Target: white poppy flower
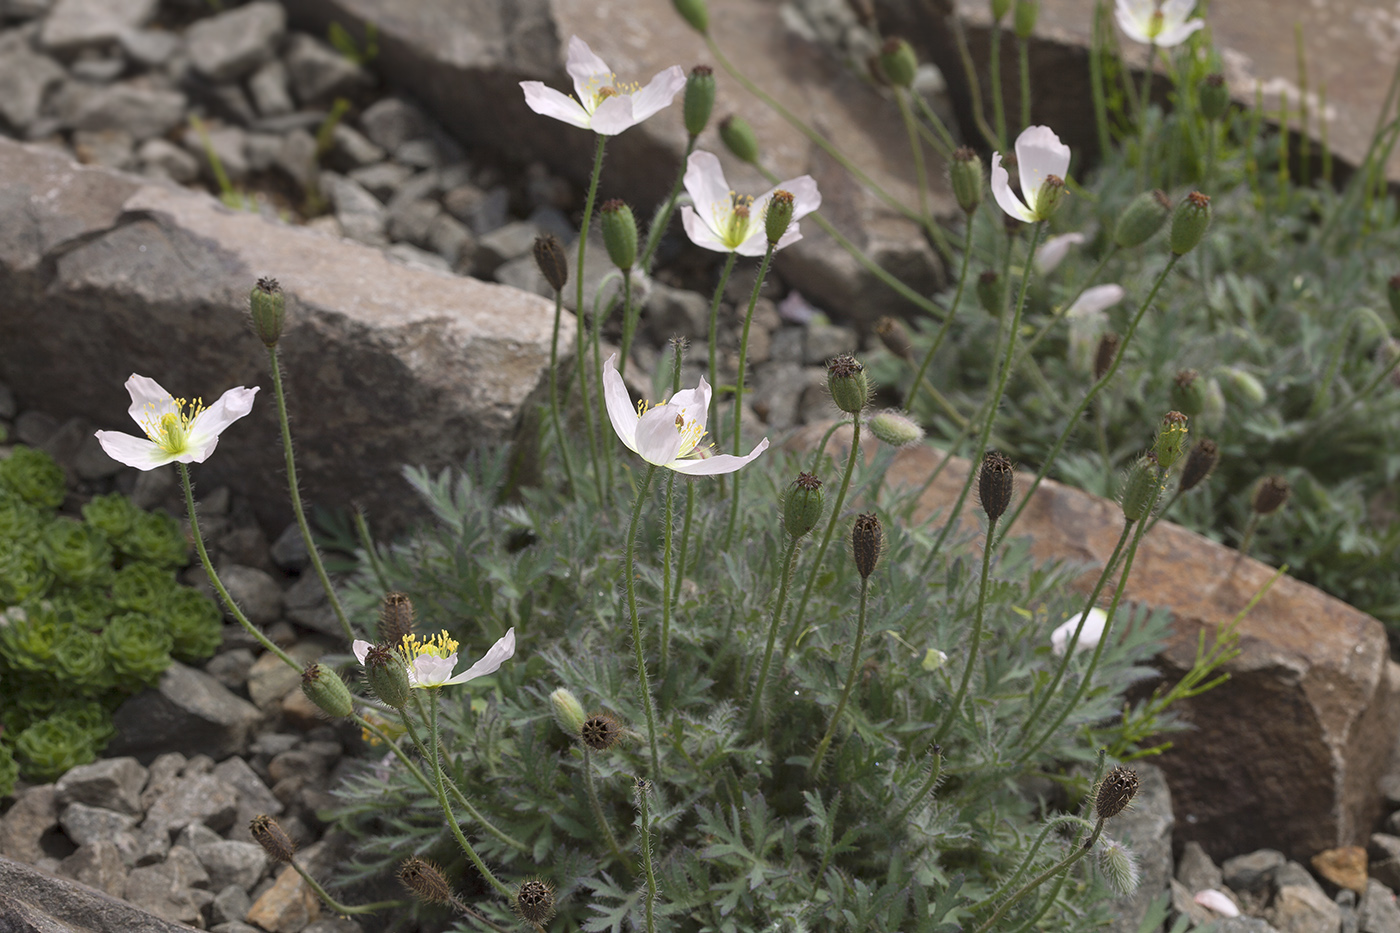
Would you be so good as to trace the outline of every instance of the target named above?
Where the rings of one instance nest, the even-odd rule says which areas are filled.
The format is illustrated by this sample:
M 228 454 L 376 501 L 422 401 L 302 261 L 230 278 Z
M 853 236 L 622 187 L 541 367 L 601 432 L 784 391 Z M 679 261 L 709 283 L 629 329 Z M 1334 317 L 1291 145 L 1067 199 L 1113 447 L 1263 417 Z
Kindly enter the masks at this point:
M 1010 190 L 1008 170 L 1001 165 L 1001 154 L 994 151 L 991 163 L 991 188 L 996 201 L 1008 215 L 1028 223 L 1046 220 L 1054 206 L 1053 189 L 1062 184 L 1067 175 L 1071 156 L 1070 150 L 1049 127 L 1032 125 L 1019 135 L 1015 145 L 1017 164 L 1024 201 Z
M 1102 637 L 1107 620 L 1107 613 L 1096 607 L 1089 610 L 1088 616 L 1076 645 L 1076 651 L 1094 648 Z M 1076 614 L 1054 630 L 1051 635 L 1052 651 L 1058 655 L 1063 655 L 1075 630 L 1079 625 L 1082 614 Z
M 1169 48 L 1180 44 L 1196 31 L 1204 27 L 1205 21 L 1199 18 L 1188 19 L 1196 5 L 1196 0 L 1116 0 L 1115 16 L 1120 27 L 1127 36 L 1137 42 L 1163 48 Z
M 97 431 L 96 436 L 105 452 L 114 460 L 144 471 L 172 462 L 204 462 L 214 451 L 220 434 L 235 421 L 249 414 L 258 388 L 236 387 L 225 392 L 213 405 L 206 408 L 199 399 L 190 401 L 175 398 L 151 378 L 133 373 L 125 385 L 132 399 L 129 414 L 145 433 L 145 438 L 109 431 Z
M 776 251 L 802 238 L 797 221 L 821 206 L 821 197 L 814 179 L 809 175 L 785 181 L 755 199 L 738 197 L 728 186 L 718 157 L 707 151 L 695 151 L 689 157 L 683 183 L 695 206 L 682 207 L 683 227 L 693 243 L 704 248 L 722 252 L 734 252 L 746 256 L 763 256 L 768 244 L 764 221 L 768 205 L 775 192 L 782 190 L 793 194 L 793 213 L 788 228 L 775 246 Z
M 606 63 L 594 53 L 583 40 L 574 35 L 570 40 L 566 68 L 574 83 L 576 97 L 571 97 L 538 81 L 520 82 L 528 106 L 535 112 L 605 136 L 617 135 L 670 105 L 675 95 L 685 87 L 686 75 L 680 66 L 673 66 L 659 73 L 644 87 L 619 82 Z
M 491 647 L 484 656 L 460 674 L 453 676 L 452 671 L 456 667 L 458 643 L 444 632 L 426 640 L 413 635 L 406 636 L 400 647 L 407 663 L 407 672 L 410 687 L 427 689 L 463 683 L 493 673 L 515 654 L 515 636 L 513 627 Z M 356 657 L 363 666 L 372 643 L 362 640 L 354 640 L 352 647 Z
M 1034 263 L 1037 271 L 1042 274 L 1047 274 L 1054 270 L 1063 260 L 1068 253 L 1071 246 L 1079 245 L 1085 242 L 1086 237 L 1077 231 L 1048 238 L 1037 251 Z
M 697 388 L 679 391 L 667 401 L 658 405 L 633 407 L 624 383 L 616 368 L 616 353 L 604 363 L 603 380 L 605 401 L 611 423 L 623 444 L 649 463 L 690 475 L 712 475 L 734 472 L 754 459 L 767 449 L 769 442 L 766 437 L 746 456 L 716 455 L 699 446 L 704 435 L 711 388 L 702 375 Z

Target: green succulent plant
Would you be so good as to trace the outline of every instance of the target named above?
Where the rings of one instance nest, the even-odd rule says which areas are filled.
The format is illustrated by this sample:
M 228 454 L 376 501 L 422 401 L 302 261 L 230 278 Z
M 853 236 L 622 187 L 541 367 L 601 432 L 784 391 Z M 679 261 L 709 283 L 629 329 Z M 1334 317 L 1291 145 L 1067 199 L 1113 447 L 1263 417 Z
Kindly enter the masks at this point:
M 48 453 L 19 444 L 8 458 L 0 462 L 0 484 L 6 487 L 30 504 L 45 509 L 55 509 L 61 505 L 66 495 L 65 479 L 61 468 Z
M 171 654 L 180 661 L 194 661 L 209 657 L 217 650 L 222 640 L 222 612 L 214 601 L 197 590 L 182 586 L 171 594 L 163 609 L 172 641 Z
M 150 616 L 129 612 L 112 616 L 102 634 L 113 669 L 119 678 L 141 684 L 153 685 L 170 663 L 170 652 L 173 645 L 171 634 L 159 620 Z
M 40 551 L 45 564 L 59 581 L 74 586 L 94 585 L 102 583 L 112 572 L 113 552 L 105 537 L 87 525 L 70 518 L 58 518 L 50 523 L 44 531 Z

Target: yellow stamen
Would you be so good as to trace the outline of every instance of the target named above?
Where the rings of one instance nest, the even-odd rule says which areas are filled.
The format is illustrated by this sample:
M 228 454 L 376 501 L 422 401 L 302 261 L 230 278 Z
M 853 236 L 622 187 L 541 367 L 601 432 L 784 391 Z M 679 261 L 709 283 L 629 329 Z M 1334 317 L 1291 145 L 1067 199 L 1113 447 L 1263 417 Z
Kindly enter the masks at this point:
M 415 659 L 425 655 L 429 655 L 444 659 L 456 654 L 459 644 L 445 632 L 441 632 L 437 635 L 426 639 L 413 634 L 405 635 L 402 641 L 403 653 L 410 663 Z
M 205 407 L 201 399 L 190 401 L 176 398 L 172 400 L 176 408 L 175 412 L 169 412 L 156 416 L 152 406 L 147 406 L 152 410 L 140 424 L 149 439 L 168 453 L 177 454 L 185 451 L 189 436 L 189 429 L 192 423 Z

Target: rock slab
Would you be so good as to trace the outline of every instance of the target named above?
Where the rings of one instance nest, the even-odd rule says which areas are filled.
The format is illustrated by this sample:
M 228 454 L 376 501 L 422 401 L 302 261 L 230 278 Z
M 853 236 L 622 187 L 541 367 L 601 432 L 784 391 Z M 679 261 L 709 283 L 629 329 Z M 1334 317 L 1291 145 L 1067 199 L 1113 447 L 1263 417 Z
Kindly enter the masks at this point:
M 189 927 L 158 918 L 126 902 L 83 885 L 45 874 L 25 865 L 0 857 L 0 929 L 15 933 L 188 933 Z

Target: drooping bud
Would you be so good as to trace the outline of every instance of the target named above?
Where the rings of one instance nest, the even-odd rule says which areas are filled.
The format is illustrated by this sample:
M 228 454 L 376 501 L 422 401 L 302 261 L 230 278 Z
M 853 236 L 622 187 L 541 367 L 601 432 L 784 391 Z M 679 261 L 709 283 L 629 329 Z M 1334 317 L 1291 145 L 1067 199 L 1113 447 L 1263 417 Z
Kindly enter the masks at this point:
M 1188 253 L 1200 243 L 1209 227 L 1211 216 L 1211 207 L 1210 198 L 1198 191 L 1193 191 L 1178 205 L 1173 215 L 1170 236 L 1170 246 L 1173 253 L 1179 256 Z
M 708 33 L 708 11 L 704 0 L 673 0 L 673 4 L 676 10 L 688 24 L 698 32 L 704 34 Z
M 1053 214 L 1061 202 L 1066 191 L 1066 187 L 1064 179 L 1056 175 L 1048 175 L 1037 193 L 1035 208 L 1036 218 L 1041 221 L 1048 220 Z
M 285 319 L 285 299 L 277 280 L 270 277 L 263 277 L 258 279 L 256 284 L 249 296 L 251 317 L 258 337 L 268 348 L 276 345 L 282 333 Z
M 1199 106 L 1202 114 L 1208 121 L 1217 121 L 1223 118 L 1228 110 L 1230 101 L 1228 88 L 1223 74 L 1215 73 L 1206 76 L 1199 87 Z
M 1291 492 L 1291 488 L 1288 482 L 1284 477 L 1277 475 L 1269 475 L 1260 480 L 1255 489 L 1252 498 L 1251 507 L 1254 512 L 1262 516 L 1271 514 L 1279 510 L 1287 501 Z
M 913 84 L 918 65 L 917 57 L 909 43 L 900 37 L 888 37 L 879 51 L 879 65 L 888 81 L 894 86 L 908 88 Z
M 1164 418 L 1156 436 L 1153 452 L 1162 470 L 1167 471 L 1179 460 L 1184 452 L 1189 429 L 1187 416 L 1178 411 L 1170 411 Z
M 868 380 L 863 365 L 849 354 L 842 354 L 828 363 L 828 385 L 833 401 L 840 410 L 852 414 L 861 412 L 868 402 L 870 393 Z
M 610 258 L 616 267 L 625 273 L 630 271 L 636 260 L 638 245 L 638 233 L 636 221 L 631 208 L 620 199 L 610 199 L 601 205 L 601 225 L 604 242 Z
M 1120 216 L 1114 231 L 1115 243 L 1122 248 L 1133 248 L 1146 242 L 1162 228 L 1172 211 L 1170 198 L 1159 189 L 1140 194 L 1131 201 Z
M 553 917 L 555 900 L 553 888 L 546 882 L 540 879 L 532 879 L 522 883 L 517 891 L 512 905 L 516 914 L 524 921 L 542 927 Z
M 875 322 L 874 329 L 876 334 L 887 349 L 895 356 L 906 361 L 911 361 L 913 357 L 913 349 L 907 327 L 899 319 L 888 316 L 882 316 Z
M 1219 461 L 1219 450 L 1215 442 L 1209 439 L 1201 439 L 1190 449 L 1182 469 L 1178 487 L 1181 492 L 1189 491 L 1206 480 L 1213 471 Z
M 753 164 L 758 162 L 759 151 L 757 139 L 752 128 L 745 119 L 737 115 L 730 115 L 722 120 L 718 126 L 721 139 L 730 152 L 742 161 Z
M 1245 370 L 1237 366 L 1231 366 L 1219 371 L 1229 385 L 1232 394 L 1249 403 L 1255 405 L 1261 404 L 1267 399 L 1267 390 L 1257 377 Z
M 992 450 L 985 455 L 979 471 L 978 484 L 978 492 L 980 503 L 990 522 L 995 522 L 1004 514 L 1010 503 L 1014 488 L 1014 465 L 1008 456 L 999 451 Z
M 1018 39 L 1026 40 L 1030 38 L 1034 32 L 1038 18 L 1039 8 L 1039 0 L 1015 0 L 1015 5 L 1013 23 L 1013 30 Z
M 1110 819 L 1122 813 L 1128 806 L 1139 790 L 1139 778 L 1134 770 L 1119 765 L 1109 772 L 1100 784 L 1095 797 L 1095 811 L 1100 819 Z
M 540 272 L 552 289 L 557 292 L 562 292 L 568 281 L 568 266 L 565 252 L 559 240 L 552 234 L 544 234 L 536 237 L 533 248 L 533 256 Z
M 580 739 L 591 749 L 597 751 L 605 751 L 612 748 L 619 742 L 622 735 L 622 727 L 614 717 L 605 713 L 596 713 L 586 719 L 580 731 Z
M 957 201 L 961 209 L 968 215 L 973 214 L 982 200 L 984 187 L 984 175 L 983 166 L 976 152 L 968 147 L 961 147 L 955 151 L 950 168 L 950 182 Z
M 691 139 L 698 137 L 707 125 L 712 113 L 716 91 L 716 84 L 711 66 L 697 65 L 688 73 L 683 100 L 683 119 L 685 127 Z
M 553 691 L 549 696 L 553 716 L 561 731 L 572 738 L 580 737 L 587 718 L 584 709 L 574 694 L 565 688 L 561 687 Z
M 314 704 L 333 718 L 346 718 L 353 714 L 353 700 L 344 682 L 334 670 L 313 662 L 307 665 L 302 674 L 301 685 L 303 692 Z
M 801 472 L 796 480 L 788 487 L 783 496 L 782 504 L 784 528 L 787 533 L 795 538 L 800 538 L 811 532 L 820 523 L 824 510 L 824 494 L 822 490 L 822 482 L 813 473 Z
M 395 648 L 401 647 L 404 637 L 412 634 L 415 615 L 413 603 L 407 594 L 395 591 L 386 594 L 381 603 L 378 626 L 379 643 Z
M 853 556 L 857 571 L 863 580 L 868 579 L 877 567 L 883 547 L 883 529 L 879 518 L 873 513 L 864 513 L 857 516 L 853 526 L 851 539 Z
M 768 243 L 775 246 L 787 231 L 791 223 L 794 209 L 794 194 L 785 190 L 777 190 L 772 196 L 768 202 L 765 214 L 765 231 Z
M 877 439 L 891 446 L 900 447 L 916 443 L 924 437 L 924 431 L 920 426 L 901 412 L 891 410 L 878 413 L 868 421 L 868 426 Z
M 1121 343 L 1121 336 L 1114 332 L 1107 332 L 1102 335 L 1096 348 L 1094 364 L 1095 381 L 1102 380 L 1109 371 L 1118 353 Z
M 1400 320 L 1400 275 L 1394 275 L 1389 278 L 1387 285 L 1387 296 L 1388 302 L 1393 314 Z
M 1005 291 L 999 275 L 995 270 L 986 270 L 979 274 L 975 288 L 979 303 L 987 314 L 995 318 L 1000 318 L 1005 306 Z
M 250 835 L 275 863 L 290 863 L 295 853 L 295 846 L 290 838 L 274 818 L 262 813 L 252 818 L 249 824 Z
M 1170 392 L 1170 397 L 1173 408 L 1191 417 L 1199 415 L 1204 409 L 1207 401 L 1208 383 L 1202 379 L 1196 370 L 1180 370 L 1175 377 Z
M 411 689 L 403 657 L 394 649 L 382 643 L 371 646 L 367 651 L 364 663 L 367 681 L 374 695 L 393 709 L 403 710 L 411 698 Z
M 398 874 L 401 883 L 412 893 L 419 898 L 430 903 L 447 904 L 453 901 L 453 893 L 447 880 L 439 868 L 431 862 L 415 856 L 406 860 L 401 864 Z
M 1010 10 L 1012 5 L 1012 0 L 990 0 L 991 12 L 992 18 L 995 23 L 999 23 L 1007 14 Z
M 1130 468 L 1124 484 L 1121 499 L 1121 505 L 1126 519 L 1130 522 L 1139 521 L 1149 514 L 1157 501 L 1161 488 L 1156 460 L 1152 453 L 1141 458 Z
M 1098 852 L 1098 860 L 1100 869 L 1112 889 L 1120 896 L 1126 897 L 1135 891 L 1141 878 L 1135 857 L 1127 847 L 1116 840 L 1106 839 Z

